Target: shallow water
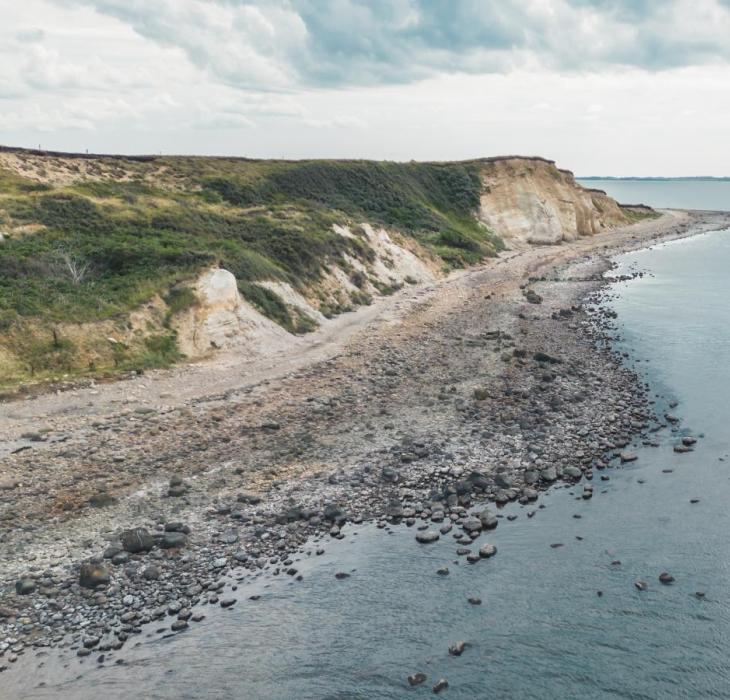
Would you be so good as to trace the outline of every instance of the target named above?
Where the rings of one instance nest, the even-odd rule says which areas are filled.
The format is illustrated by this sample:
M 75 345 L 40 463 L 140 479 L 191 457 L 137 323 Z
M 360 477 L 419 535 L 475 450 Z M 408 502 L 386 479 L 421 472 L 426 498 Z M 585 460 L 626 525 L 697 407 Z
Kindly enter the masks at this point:
M 367 526 L 348 529 L 346 541 L 327 543 L 327 554 L 297 563 L 305 580 L 260 582 L 239 591 L 239 602 L 229 611 L 211 608 L 208 619 L 175 638 L 143 637 L 117 654 L 127 665 L 98 665 L 95 654 L 82 662 L 73 658 L 66 670 L 49 660 L 34 673 L 34 688 L 6 686 L 14 698 L 129 698 L 186 698 L 399 698 L 431 695 L 430 685 L 439 677 L 449 678 L 448 698 L 730 698 L 730 440 L 730 303 L 730 231 L 708 234 L 621 256 L 615 275 L 641 269 L 651 274 L 613 286 L 622 339 L 619 344 L 664 402 L 677 399 L 682 432 L 704 435 L 693 453 L 678 456 L 671 449 L 678 436 L 659 432 L 660 448 L 638 448 L 638 463 L 597 473 L 593 500 L 576 499 L 582 488 L 556 488 L 539 499 L 544 506 L 531 520 L 517 503 L 501 511 L 520 516 L 478 539 L 498 545 L 497 557 L 477 564 L 454 563 L 456 546 L 449 535 L 431 546 L 416 545 L 413 530 L 401 525 L 389 533 Z M 407 688 L 406 676 L 421 670 L 430 679 L 421 688 Z M 460 658 L 448 656 L 448 645 L 462 638 L 471 644 Z M 665 569 L 677 578 L 672 586 L 661 586 L 656 577 Z M 632 585 L 637 578 L 649 582 L 649 590 L 641 593 Z M 446 563 L 452 572 L 445 578 L 434 572 Z M 0 680 L 15 684 L 20 676 L 12 672 Z M 468 605 L 468 596 L 481 597 L 482 606 Z M 337 571 L 351 572 L 350 579 L 334 580 Z
M 730 210 L 730 180 L 644 180 L 611 179 L 607 180 L 578 180 L 585 187 L 603 190 L 620 202 L 630 204 L 644 204 L 654 207 L 726 211 Z

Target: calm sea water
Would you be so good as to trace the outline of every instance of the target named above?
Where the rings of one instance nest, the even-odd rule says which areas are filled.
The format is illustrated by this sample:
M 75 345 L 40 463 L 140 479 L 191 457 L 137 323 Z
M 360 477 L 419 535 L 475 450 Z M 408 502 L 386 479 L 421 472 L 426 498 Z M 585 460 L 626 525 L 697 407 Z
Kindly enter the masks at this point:
M 730 181 L 696 180 L 618 180 L 578 180 L 581 184 L 587 187 L 603 190 L 620 202 L 630 204 L 644 204 L 659 208 L 674 208 L 730 211 Z
M 255 583 L 245 594 L 260 593 L 258 602 L 244 599 L 229 611 L 211 609 L 207 620 L 175 638 L 144 637 L 118 654 L 127 664 L 119 666 L 72 659 L 65 670 L 49 660 L 19 686 L 18 675 L 4 674 L 0 697 L 47 698 L 124 698 L 381 699 L 431 696 L 430 685 L 441 676 L 450 680 L 446 698 L 651 699 L 730 698 L 730 367 L 730 230 L 665 244 L 619 257 L 619 274 L 638 268 L 650 272 L 642 278 L 614 284 L 622 338 L 620 345 L 663 401 L 678 400 L 683 431 L 704 435 L 693 453 L 678 456 L 671 449 L 678 436 L 659 432 L 660 448 L 638 448 L 639 460 L 628 468 L 607 470 L 609 482 L 595 481 L 597 495 L 590 501 L 576 500 L 573 489 L 557 488 L 539 499 L 547 507 L 529 521 L 519 504 L 502 511 L 519 515 L 482 538 L 498 545 L 498 556 L 473 566 L 453 564 L 455 545 L 448 537 L 428 547 L 415 545 L 413 531 L 403 526 L 390 534 L 367 526 L 349 530 L 345 541 L 327 544 L 328 554 L 300 562 L 304 582 Z M 406 676 L 421 670 L 430 680 L 418 689 L 407 688 Z M 460 658 L 447 655 L 449 643 L 462 639 L 471 645 Z M 662 586 L 656 578 L 665 569 L 677 578 L 673 586 Z M 636 578 L 650 582 L 646 593 L 633 588 Z M 335 581 L 335 571 L 352 571 L 350 579 Z M 445 563 L 452 569 L 448 578 L 434 574 Z M 466 603 L 470 595 L 483 600 L 477 608 Z

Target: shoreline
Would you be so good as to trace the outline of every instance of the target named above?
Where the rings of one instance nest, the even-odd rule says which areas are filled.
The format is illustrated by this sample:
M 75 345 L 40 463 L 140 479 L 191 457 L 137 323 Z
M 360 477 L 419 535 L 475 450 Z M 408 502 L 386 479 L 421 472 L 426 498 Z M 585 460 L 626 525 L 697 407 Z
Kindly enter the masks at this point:
M 606 350 L 594 349 L 606 333 L 590 324 L 582 303 L 607 282 L 601 278 L 609 257 L 640 248 L 730 225 L 730 214 L 708 215 L 704 224 L 692 218 L 656 236 L 642 236 L 570 253 L 556 248 L 554 259 L 537 266 L 525 284 L 543 300 L 537 304 L 508 288 L 501 298 L 499 285 L 467 277 L 450 301 L 449 314 L 392 325 L 375 359 L 365 358 L 372 375 L 363 377 L 362 353 L 329 359 L 310 376 L 290 378 L 297 384 L 322 381 L 331 395 L 303 397 L 295 406 L 290 393 L 272 407 L 255 393 L 246 417 L 258 415 L 258 424 L 225 414 L 217 401 L 200 407 L 197 414 L 154 414 L 159 424 L 150 426 L 150 414 L 133 414 L 76 443 L 66 439 L 72 453 L 83 443 L 106 469 L 125 469 L 136 453 L 120 453 L 114 437 L 130 427 L 154 449 L 148 428 L 163 434 L 175 431 L 182 421 L 198 423 L 196 434 L 176 438 L 178 451 L 171 492 L 159 476 L 133 497 L 102 491 L 118 502 L 98 507 L 79 532 L 59 512 L 55 535 L 78 540 L 97 530 L 85 557 L 72 548 L 56 559 L 39 559 L 48 542 L 26 550 L 25 570 L 35 567 L 36 593 L 18 597 L 9 591 L 23 568 L 4 566 L 0 607 L 0 666 L 37 642 L 59 639 L 68 624 L 62 605 L 73 602 L 86 624 L 70 624 L 73 652 L 114 651 L 151 620 L 169 617 L 181 632 L 193 617 L 198 601 L 225 599 L 217 582 L 227 573 L 226 599 L 233 581 L 240 585 L 258 575 L 287 575 L 289 555 L 320 534 L 338 538 L 342 522 L 399 521 L 437 531 L 450 521 L 458 529 L 475 503 L 534 502 L 551 484 L 587 478 L 608 453 L 620 451 L 653 419 L 636 376 Z M 102 595 L 76 586 L 66 564 L 112 548 L 119 533 L 107 527 L 111 512 L 129 525 L 146 526 L 157 545 L 150 554 L 127 553 L 115 564 L 99 561 L 111 571 L 112 583 Z M 241 447 L 240 440 L 256 444 L 239 464 L 224 446 Z M 39 620 L 20 624 L 30 602 L 40 603 Z M 205 468 L 186 470 L 181 465 L 199 454 L 207 455 Z M 265 484 L 255 480 L 265 462 L 277 470 Z M 13 458 L 26 467 L 39 467 L 32 452 Z M 22 536 L 3 541 L 3 558 L 11 545 L 23 547 Z M 442 387 L 423 384 L 440 376 L 433 363 L 442 362 Z M 359 377 L 372 383 L 360 397 L 356 392 Z M 480 527 L 464 531 L 477 533 L 494 523 L 486 515 Z M 162 450 L 151 467 L 169 464 Z M 94 634 L 108 623 L 115 629 L 110 634 Z M 619 406 L 631 405 L 631 415 L 622 416 Z M 163 497 L 144 503 L 154 489 Z M 144 575 L 151 566 L 157 569 L 157 579 Z M 159 548 L 166 539 L 181 547 Z M 161 583 L 165 588 L 166 604 L 159 601 Z M 540 278 L 534 275 L 547 265 L 549 273 Z M 175 616 L 169 615 L 172 603 L 180 603 Z M 507 270 L 505 286 L 516 281 Z M 587 386 L 600 390 L 584 396 Z

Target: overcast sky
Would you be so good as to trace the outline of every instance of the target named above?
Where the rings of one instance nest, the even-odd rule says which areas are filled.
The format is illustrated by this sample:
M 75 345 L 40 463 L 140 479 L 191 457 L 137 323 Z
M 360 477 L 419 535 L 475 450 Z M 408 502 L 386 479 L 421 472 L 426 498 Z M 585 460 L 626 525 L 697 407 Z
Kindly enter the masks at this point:
M 98 152 L 224 154 L 257 157 L 356 157 L 386 159 L 458 159 L 510 153 L 545 155 L 579 174 L 642 175 L 730 175 L 730 0 L 0 0 L 0 144 Z

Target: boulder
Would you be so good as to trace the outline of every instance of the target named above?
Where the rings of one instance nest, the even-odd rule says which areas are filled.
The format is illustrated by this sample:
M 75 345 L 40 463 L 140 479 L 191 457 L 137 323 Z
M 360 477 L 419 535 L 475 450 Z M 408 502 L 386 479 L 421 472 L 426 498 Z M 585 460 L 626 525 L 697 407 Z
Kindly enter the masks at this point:
M 121 536 L 121 544 L 125 551 L 132 553 L 137 553 L 150 551 L 154 545 L 154 539 L 150 533 L 144 528 L 135 528 L 124 531 Z
M 106 566 L 99 564 L 85 563 L 80 566 L 79 582 L 82 587 L 92 589 L 102 585 L 107 585 L 110 580 L 110 575 L 109 570 Z
M 174 532 L 165 532 L 159 542 L 159 546 L 164 549 L 171 549 L 184 547 L 187 541 L 187 536 L 182 532 L 172 531 Z
M 36 589 L 36 584 L 34 580 L 27 577 L 25 577 L 18 580 L 15 585 L 16 595 L 28 595 L 34 593 Z
M 479 551 L 479 556 L 483 558 L 489 558 L 493 556 L 497 553 L 497 549 L 495 545 L 487 543 L 482 546 Z
M 416 540 L 420 543 L 426 544 L 435 542 L 441 537 L 437 532 L 431 531 L 424 531 L 416 533 Z

